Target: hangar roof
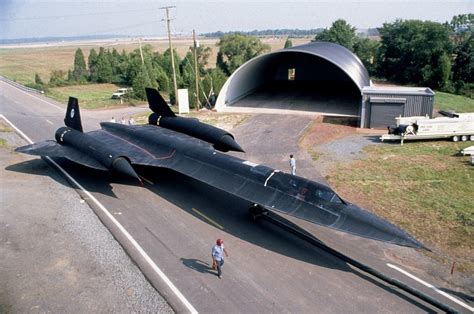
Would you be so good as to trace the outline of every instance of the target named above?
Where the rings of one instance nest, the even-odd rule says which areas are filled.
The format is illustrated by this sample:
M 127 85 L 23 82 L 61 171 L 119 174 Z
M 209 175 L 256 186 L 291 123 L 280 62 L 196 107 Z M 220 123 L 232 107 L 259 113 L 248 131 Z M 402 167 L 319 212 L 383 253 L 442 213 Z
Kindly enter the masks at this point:
M 258 82 L 264 81 L 269 68 L 267 68 L 276 57 L 286 55 L 298 58 L 295 54 L 303 54 L 309 56 L 313 56 L 325 60 L 329 63 L 340 69 L 347 77 L 359 90 L 361 95 L 364 86 L 370 86 L 370 79 L 367 71 L 360 59 L 353 53 L 341 45 L 327 42 L 312 42 L 306 44 L 283 49 L 258 56 L 248 61 L 241 66 L 229 77 L 219 93 L 216 105 L 217 110 L 223 108 L 250 93 L 258 87 Z M 332 73 L 327 73 L 329 77 Z
M 307 44 L 296 46 L 274 52 L 279 53 L 286 51 L 293 51 L 311 54 L 320 57 L 329 61 L 343 70 L 353 81 L 358 87 L 361 92 L 362 88 L 370 85 L 370 79 L 367 71 L 364 65 L 356 55 L 346 48 L 337 44 L 326 42 L 312 42 Z

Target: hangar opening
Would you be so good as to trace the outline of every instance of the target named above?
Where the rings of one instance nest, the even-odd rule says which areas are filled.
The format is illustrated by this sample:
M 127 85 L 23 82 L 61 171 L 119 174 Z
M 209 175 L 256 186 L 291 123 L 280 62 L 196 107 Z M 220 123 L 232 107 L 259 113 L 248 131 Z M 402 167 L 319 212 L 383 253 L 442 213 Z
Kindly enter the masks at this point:
M 316 42 L 277 51 L 260 56 L 249 61 L 237 69 L 226 82 L 219 94 L 216 104 L 217 111 L 223 111 L 232 107 L 250 107 L 270 109 L 280 109 L 316 112 L 326 115 L 360 117 L 362 100 L 362 87 L 370 85 L 368 73 L 360 60 L 351 52 L 340 45 L 324 42 Z

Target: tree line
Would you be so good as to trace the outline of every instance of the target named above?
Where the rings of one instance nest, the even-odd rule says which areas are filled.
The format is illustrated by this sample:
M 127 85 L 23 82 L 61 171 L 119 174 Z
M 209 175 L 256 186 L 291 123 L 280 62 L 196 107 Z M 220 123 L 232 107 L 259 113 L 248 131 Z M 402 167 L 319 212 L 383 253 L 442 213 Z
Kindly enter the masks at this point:
M 409 20 L 398 20 L 392 23 L 386 23 L 379 29 L 380 39 L 359 38 L 355 34 L 355 28 L 343 20 L 336 20 L 330 28 L 315 36 L 315 41 L 327 41 L 340 44 L 356 54 L 362 61 L 372 77 L 383 79 L 400 84 L 424 86 L 443 91 L 465 95 L 474 99 L 474 36 L 473 32 L 474 14 L 462 14 L 452 18 L 451 22 L 443 24 L 429 21 Z
M 474 98 L 474 61 L 473 14 L 454 16 L 451 22 L 443 24 L 429 21 L 409 20 L 398 20 L 392 23 L 386 23 L 378 29 L 380 37 L 376 39 L 357 37 L 355 28 L 342 19 L 335 21 L 330 28 L 326 29 L 315 35 L 313 41 L 326 41 L 340 44 L 356 54 L 366 67 L 371 77 L 382 79 L 405 85 L 427 86 L 434 89 L 461 94 Z M 152 46 L 146 44 L 141 50 L 137 49 L 129 53 L 101 48 L 97 52 L 94 48 L 90 50 L 87 62 L 81 49 L 76 50 L 73 69 L 66 71 L 55 70 L 51 72 L 49 86 L 58 86 L 70 84 L 99 83 L 114 83 L 133 87 L 132 97 L 145 99 L 144 87 L 152 86 L 169 95 L 173 103 L 175 98 L 172 81 L 172 69 L 169 49 L 163 53 L 155 52 Z M 183 59 L 174 51 L 178 88 L 189 88 L 190 103 L 193 107 L 198 96 L 200 104 L 206 104 L 212 92 L 217 95 L 228 77 L 245 62 L 270 50 L 269 46 L 262 43 L 259 38 L 239 33 L 230 33 L 222 36 L 217 45 L 219 50 L 217 54 L 216 68 L 208 68 L 208 63 L 211 52 L 211 47 L 197 47 L 198 62 L 197 66 L 200 85 L 199 91 L 195 90 L 194 60 L 191 46 Z M 285 42 L 285 48 L 293 46 L 290 38 Z M 43 84 L 40 77 L 36 74 L 35 83 Z
M 323 31 L 323 28 L 319 28 L 315 29 L 304 30 L 298 29 L 275 29 L 259 30 L 255 30 L 247 32 L 224 32 L 220 31 L 201 34 L 205 37 L 216 38 L 220 38 L 226 35 L 238 34 L 250 36 L 287 36 L 291 38 L 295 38 L 309 36 L 313 36 Z

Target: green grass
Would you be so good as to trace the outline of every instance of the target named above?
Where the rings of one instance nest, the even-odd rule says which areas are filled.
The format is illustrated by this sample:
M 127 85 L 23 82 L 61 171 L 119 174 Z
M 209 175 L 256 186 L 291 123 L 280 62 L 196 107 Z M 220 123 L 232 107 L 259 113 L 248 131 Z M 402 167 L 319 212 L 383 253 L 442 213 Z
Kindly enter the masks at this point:
M 474 187 L 474 167 L 469 164 L 469 157 L 454 155 L 461 149 L 473 145 L 473 142 L 457 143 L 446 141 L 431 141 L 429 142 L 411 142 L 404 145 L 383 144 L 375 146 L 369 146 L 366 150 L 367 155 L 365 159 L 339 165 L 329 179 L 331 184 L 342 196 L 355 203 L 370 209 L 379 215 L 400 226 L 429 246 L 440 249 L 457 260 L 462 270 L 474 274 L 474 207 L 473 203 Z
M 2 138 L 0 138 L 0 148 L 6 148 L 8 146 L 6 140 Z
M 453 110 L 457 112 L 474 112 L 474 99 L 467 97 L 452 94 L 441 92 L 436 92 L 435 99 L 434 107 L 438 110 Z
M 46 95 L 60 102 L 65 103 L 68 101 L 69 95 L 78 98 L 81 108 L 93 109 L 102 108 L 107 108 L 116 106 L 137 105 L 145 102 L 133 100 L 124 100 L 122 105 L 118 99 L 111 99 L 111 95 L 120 87 L 113 84 L 89 84 L 85 85 L 77 85 L 61 87 L 50 88 Z

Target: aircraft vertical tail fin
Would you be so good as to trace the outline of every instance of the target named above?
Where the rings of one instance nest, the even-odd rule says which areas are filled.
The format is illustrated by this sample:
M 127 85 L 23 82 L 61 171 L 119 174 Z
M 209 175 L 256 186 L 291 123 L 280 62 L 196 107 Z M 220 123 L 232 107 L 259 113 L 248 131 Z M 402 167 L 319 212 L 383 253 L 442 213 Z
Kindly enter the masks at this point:
M 158 91 L 158 90 L 150 88 L 146 88 L 146 93 L 149 106 L 152 111 L 160 116 L 165 117 L 175 117 L 175 113 L 171 110 L 166 102 L 163 98 Z
M 65 125 L 78 131 L 83 132 L 81 120 L 80 116 L 80 112 L 79 108 L 78 99 L 73 97 L 69 97 L 69 99 L 65 117 L 64 119 Z

